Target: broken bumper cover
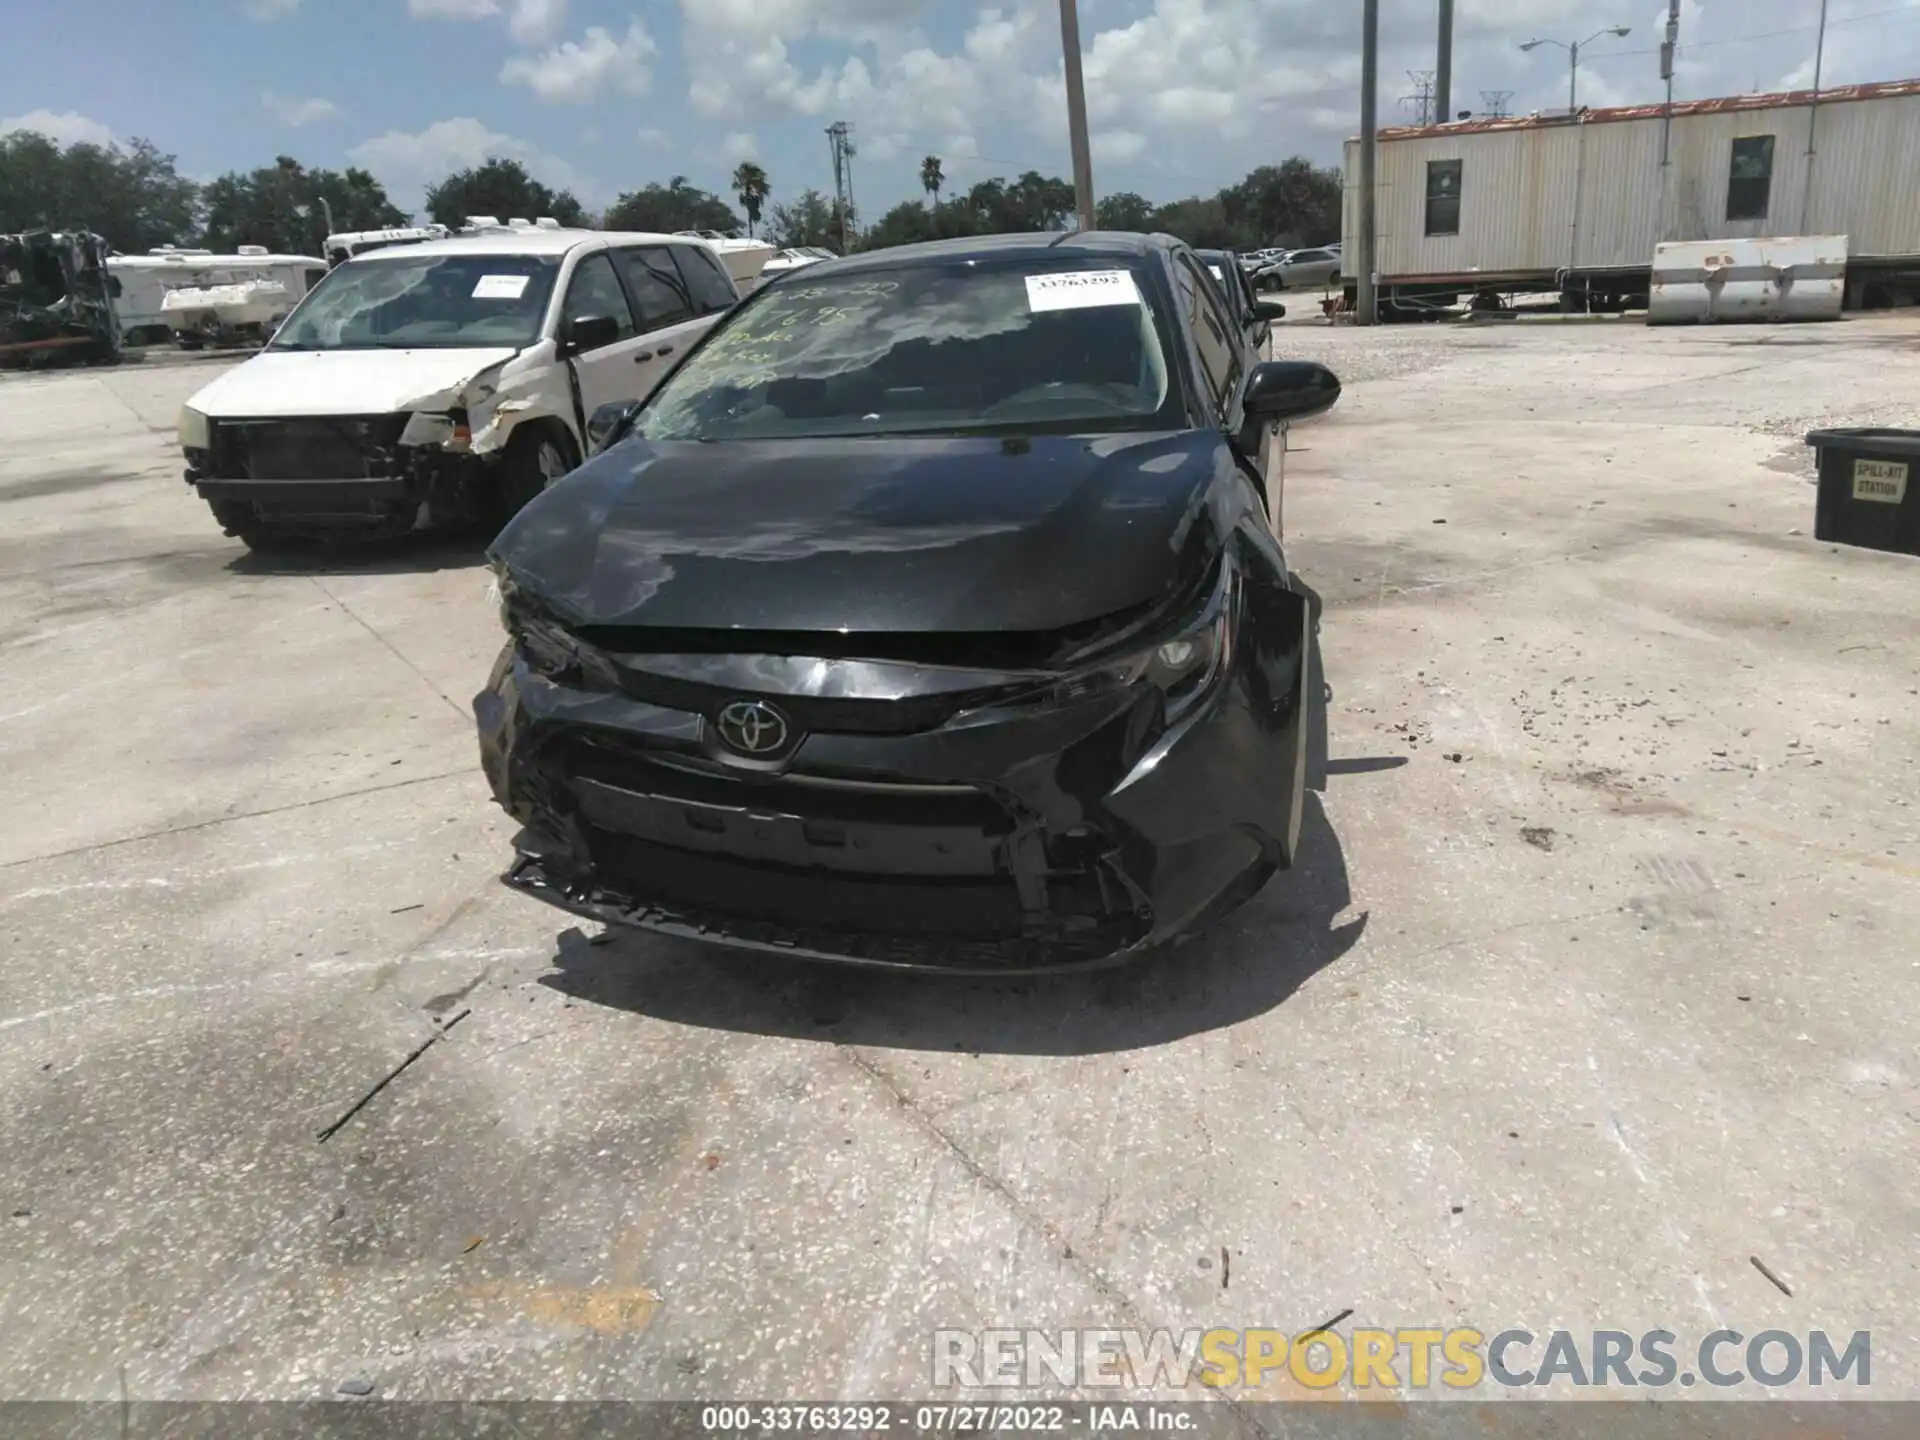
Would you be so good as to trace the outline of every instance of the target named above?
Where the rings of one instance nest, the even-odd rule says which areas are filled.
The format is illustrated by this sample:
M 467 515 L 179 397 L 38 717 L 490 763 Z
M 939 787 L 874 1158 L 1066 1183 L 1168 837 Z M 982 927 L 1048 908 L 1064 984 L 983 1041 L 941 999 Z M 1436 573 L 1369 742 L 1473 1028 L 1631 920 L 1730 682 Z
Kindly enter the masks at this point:
M 810 733 L 777 770 L 741 768 L 722 759 L 705 714 L 554 683 L 509 646 L 475 705 L 483 767 L 497 801 L 524 826 L 504 884 L 581 917 L 744 949 L 872 966 L 984 975 L 1098 967 L 1179 936 L 1252 895 L 1290 859 L 1278 833 L 1246 822 L 1246 764 L 1272 755 L 1241 677 L 1225 675 L 1167 726 L 1159 696 L 1121 693 L 1021 709 L 973 711 L 917 733 Z
M 265 524 L 367 535 L 410 529 L 424 503 L 445 504 L 463 476 L 483 463 L 470 456 L 402 442 L 410 415 L 386 415 L 250 420 L 207 419 L 206 444 L 185 447 L 185 479 L 218 513 L 237 518 L 252 515 Z

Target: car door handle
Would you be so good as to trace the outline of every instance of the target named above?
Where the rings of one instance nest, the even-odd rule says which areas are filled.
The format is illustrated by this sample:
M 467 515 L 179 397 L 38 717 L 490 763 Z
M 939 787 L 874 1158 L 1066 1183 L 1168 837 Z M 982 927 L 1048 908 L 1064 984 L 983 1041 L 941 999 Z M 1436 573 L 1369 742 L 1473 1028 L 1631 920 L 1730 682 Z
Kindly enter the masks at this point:
M 634 363 L 643 363 L 654 358 L 654 352 L 650 350 L 635 352 L 632 357 Z
M 673 354 L 676 347 L 672 344 L 664 344 L 655 352 L 658 357 L 663 358 Z

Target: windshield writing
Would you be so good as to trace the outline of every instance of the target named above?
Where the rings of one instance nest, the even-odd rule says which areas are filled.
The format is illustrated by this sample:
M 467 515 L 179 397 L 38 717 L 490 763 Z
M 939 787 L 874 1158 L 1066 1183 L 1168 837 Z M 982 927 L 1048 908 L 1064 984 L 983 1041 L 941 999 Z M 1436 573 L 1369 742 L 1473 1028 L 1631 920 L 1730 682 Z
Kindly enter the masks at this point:
M 1170 400 L 1165 353 L 1144 286 L 1126 269 L 1093 269 L 1084 262 L 1059 269 L 950 263 L 810 281 L 802 277 L 768 290 L 729 322 L 665 384 L 635 428 L 654 440 L 706 440 L 1026 428 L 1103 430 L 1140 428 Z

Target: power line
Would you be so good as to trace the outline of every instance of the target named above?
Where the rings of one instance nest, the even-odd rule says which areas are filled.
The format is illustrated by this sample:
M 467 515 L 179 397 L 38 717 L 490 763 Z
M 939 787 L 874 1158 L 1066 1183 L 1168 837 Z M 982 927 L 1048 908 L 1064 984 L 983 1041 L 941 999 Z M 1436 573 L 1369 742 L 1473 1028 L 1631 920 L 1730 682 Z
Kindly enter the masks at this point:
M 1678 47 L 1678 53 L 1684 55 L 1699 49 L 1714 48 L 1819 31 L 1821 27 L 1816 24 L 1804 25 L 1713 40 L 1693 42 Z M 1826 28 L 1920 10 L 1920 3 L 1909 3 L 1882 9 L 1829 19 Z M 1583 55 L 1583 64 L 1593 64 L 1636 56 L 1660 53 L 1661 47 L 1645 47 L 1636 49 L 1607 51 L 1590 57 Z
M 1490 91 L 1484 90 L 1479 92 L 1483 103 L 1490 113 L 1486 118 L 1499 119 L 1508 117 L 1507 104 L 1513 97 L 1515 92 L 1508 90 L 1498 90 Z

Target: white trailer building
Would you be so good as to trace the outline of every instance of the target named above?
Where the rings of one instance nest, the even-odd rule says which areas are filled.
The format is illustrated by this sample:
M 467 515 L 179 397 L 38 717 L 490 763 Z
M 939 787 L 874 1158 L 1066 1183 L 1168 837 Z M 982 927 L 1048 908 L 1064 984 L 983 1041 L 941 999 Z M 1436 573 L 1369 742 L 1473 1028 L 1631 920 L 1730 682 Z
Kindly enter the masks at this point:
M 1454 302 L 1463 295 L 1559 289 L 1572 308 L 1616 308 L 1645 301 L 1655 246 L 1661 242 L 1827 235 L 1848 237 L 1847 304 L 1855 307 L 1920 299 L 1920 79 L 1831 89 L 1718 99 L 1382 129 L 1376 153 L 1376 271 L 1382 313 Z M 1358 140 L 1346 151 L 1345 254 L 1358 258 Z

